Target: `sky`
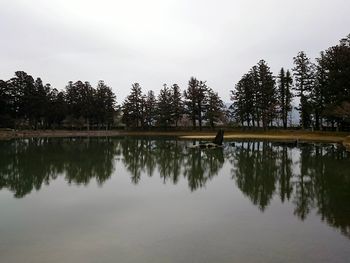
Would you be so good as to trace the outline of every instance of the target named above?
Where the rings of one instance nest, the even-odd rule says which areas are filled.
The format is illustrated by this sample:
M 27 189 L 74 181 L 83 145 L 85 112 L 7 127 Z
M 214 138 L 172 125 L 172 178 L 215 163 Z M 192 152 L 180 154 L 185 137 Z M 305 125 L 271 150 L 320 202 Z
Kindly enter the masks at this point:
M 112 1 L 102 0 L 97 1 L 81 0 L 0 0 L 0 79 L 7 80 L 13 76 L 15 71 L 22 70 L 60 90 L 64 89 L 68 81 L 89 81 L 94 87 L 99 80 L 104 80 L 116 93 L 118 104 L 122 102 L 129 93 L 132 83 L 139 82 L 145 92 L 153 89 L 157 94 L 165 82 L 169 85 L 176 83 L 184 90 L 191 76 L 207 81 L 208 86 L 217 91 L 225 102 L 229 102 L 230 91 L 244 74 L 261 59 L 265 59 L 276 76 L 281 67 L 293 68 L 293 57 L 303 49 L 311 59 L 317 58 L 320 52 L 335 44 L 350 33 L 350 0 L 296 0 L 292 1 L 274 0 L 137 0 Z

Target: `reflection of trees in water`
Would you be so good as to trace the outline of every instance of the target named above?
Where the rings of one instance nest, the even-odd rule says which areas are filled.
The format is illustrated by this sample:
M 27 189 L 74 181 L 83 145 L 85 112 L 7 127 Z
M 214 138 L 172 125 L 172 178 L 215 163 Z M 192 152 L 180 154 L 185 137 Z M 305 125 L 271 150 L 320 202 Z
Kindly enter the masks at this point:
M 241 143 L 241 147 L 237 147 L 235 156 L 231 161 L 234 167 L 232 171 L 233 177 L 236 181 L 237 185 L 245 195 L 247 195 L 254 204 L 259 206 L 260 210 L 264 210 L 272 198 L 275 190 L 275 179 L 276 181 L 278 171 L 276 159 L 277 155 L 268 142 L 259 143 L 251 142 Z
M 69 183 L 82 184 L 88 184 L 93 177 L 100 185 L 109 178 L 114 170 L 114 158 L 119 156 L 125 167 L 130 173 L 132 182 L 136 184 L 140 181 L 143 174 L 152 176 L 157 172 L 164 183 L 169 182 L 176 184 L 181 177 L 185 178 L 191 191 L 205 186 L 208 181 L 219 173 L 226 159 L 232 164 L 231 174 L 239 189 L 257 206 L 263 211 L 267 208 L 273 197 L 277 194 L 282 202 L 289 201 L 294 205 L 294 214 L 303 221 L 314 208 L 322 219 L 332 226 L 339 228 L 341 232 L 350 237 L 350 171 L 349 154 L 333 146 L 303 145 L 298 148 L 292 148 L 287 145 L 268 142 L 244 142 L 236 143 L 236 147 L 229 147 L 214 149 L 192 149 L 186 148 L 187 142 L 163 139 L 159 140 L 126 138 L 121 140 L 110 138 L 75 138 L 55 139 L 37 138 L 32 139 L 1 142 L 0 149 L 0 189 L 7 188 L 19 198 L 29 193 L 34 189 L 39 190 L 43 183 L 47 184 L 60 175 L 64 175 Z
M 242 192 L 250 198 L 252 202 L 256 205 L 263 211 L 277 192 L 282 202 L 286 200 L 291 200 L 295 207 L 293 213 L 303 221 L 314 207 L 322 219 L 328 222 L 328 224 L 340 229 L 342 233 L 350 237 L 350 169 L 349 154 L 341 149 L 331 145 L 326 146 L 314 145 L 302 145 L 299 149 L 291 148 L 287 145 L 265 142 L 244 142 L 235 144 L 238 145 L 229 159 L 233 166 L 231 171 L 237 185 Z
M 328 224 L 336 227 L 340 229 L 342 233 L 346 235 L 350 238 L 350 179 L 350 166 L 348 153 L 344 152 L 343 150 L 333 146 L 324 147 L 316 146 L 305 146 L 301 148 L 300 159 L 300 173 L 296 177 L 295 185 L 298 189 L 295 194 L 293 202 L 295 205 L 295 214 L 303 220 L 310 211 L 310 209 L 315 207 L 323 220 L 329 223 Z
M 197 189 L 205 186 L 206 182 L 215 176 L 223 166 L 224 160 L 223 150 L 220 147 L 215 149 L 188 149 L 185 159 L 183 163 L 184 171 L 184 175 L 188 180 L 189 188 L 193 191 Z
M 0 189 L 6 187 L 19 198 L 29 193 L 34 189 L 39 190 L 43 183 L 47 184 L 60 175 L 64 175 L 68 183 L 81 184 L 88 184 L 93 177 L 100 185 L 110 177 L 114 169 L 114 156 L 121 156 L 125 167 L 131 174 L 131 181 L 137 185 L 143 173 L 152 176 L 157 169 L 164 183 L 168 181 L 177 184 L 182 173 L 188 180 L 189 186 L 192 191 L 205 185 L 206 181 L 216 175 L 224 162 L 222 150 L 215 150 L 202 151 L 186 149 L 186 142 L 182 141 L 166 140 L 127 139 L 119 140 L 108 138 L 67 138 L 63 139 L 34 138 L 23 140 L 15 140 L 1 143 L 0 152 Z
M 288 200 L 290 200 L 293 189 L 292 182 L 291 184 L 292 172 L 292 160 L 290 154 L 287 147 L 282 147 L 281 151 L 277 151 L 277 165 L 279 168 L 279 193 L 281 201 L 283 202 L 287 199 Z
M 124 165 L 131 174 L 131 178 L 133 183 L 137 184 L 141 178 L 141 174 L 146 173 L 151 177 L 156 169 L 157 169 L 164 181 L 170 178 L 175 183 L 177 182 L 180 174 L 181 164 L 183 158 L 182 153 L 184 145 L 180 145 L 177 141 L 157 140 L 135 139 L 127 139 L 127 138 L 121 141 L 122 151 L 121 153 Z
M 181 174 L 187 179 L 191 191 L 204 186 L 207 180 L 218 174 L 224 162 L 224 158 L 222 149 L 209 149 L 205 150 L 195 149 L 190 149 L 186 148 L 186 142 L 182 141 L 170 140 L 163 139 L 159 140 L 133 139 L 126 139 L 121 141 L 123 162 L 128 171 L 131 173 L 132 182 L 136 184 L 140 181 L 142 172 L 152 176 L 155 170 L 157 170 L 164 183 L 170 181 L 175 184 L 179 181 Z
M 312 169 L 311 168 L 313 164 L 312 147 L 302 147 L 300 154 L 300 162 L 299 160 L 300 172 L 297 174 L 295 174 L 293 180 L 294 180 L 295 190 L 293 201 L 295 207 L 294 214 L 298 216 L 302 220 L 304 220 L 314 206 L 314 186 Z
M 314 158 L 314 164 L 312 170 L 313 179 L 315 185 L 314 190 L 315 198 L 318 214 L 320 214 L 323 220 L 327 221 L 329 224 L 338 228 L 346 235 L 350 238 L 350 167 L 348 154 L 334 147 L 329 147 L 325 150 L 321 149 L 313 152 Z
M 34 139 L 16 140 L 2 143 L 0 149 L 0 189 L 5 187 L 14 192 L 16 197 L 22 197 L 29 193 L 34 189 L 39 190 L 43 183 L 47 184 L 61 174 L 65 174 L 66 178 L 69 183 L 84 184 L 88 184 L 91 178 L 96 178 L 97 182 L 101 184 L 108 179 L 113 171 L 113 158 L 116 153 L 117 149 L 113 141 L 107 138 L 80 139 L 74 138 L 61 139 L 33 138 Z

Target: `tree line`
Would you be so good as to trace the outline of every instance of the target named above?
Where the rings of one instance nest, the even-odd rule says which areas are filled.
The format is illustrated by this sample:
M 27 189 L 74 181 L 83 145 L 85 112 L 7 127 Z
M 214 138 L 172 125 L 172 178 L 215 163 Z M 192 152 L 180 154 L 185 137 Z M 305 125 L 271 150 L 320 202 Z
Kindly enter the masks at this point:
M 122 121 L 127 127 L 147 129 L 157 127 L 166 129 L 170 127 L 187 126 L 190 120 L 194 128 L 198 125 L 201 130 L 204 121 L 212 127 L 226 116 L 224 104 L 217 93 L 207 86 L 206 81 L 200 81 L 193 77 L 190 79 L 188 89 L 182 93 L 178 85 L 174 84 L 170 87 L 164 84 L 157 97 L 152 89 L 144 94 L 139 83 L 132 84 L 131 91 L 121 106 L 116 104 L 116 97 L 111 88 L 102 81 L 99 81 L 95 89 L 89 82 L 76 81 L 76 82 L 69 81 L 67 85 L 63 91 L 59 91 L 48 84 L 43 84 L 41 78 L 35 79 L 24 71 L 16 71 L 14 77 L 7 81 L 0 80 L 0 127 L 27 128 L 33 129 L 60 128 L 85 128 L 89 130 L 91 126 L 95 129 L 112 127 L 120 116 Z
M 35 129 L 40 128 L 44 129 L 48 128 L 67 127 L 86 127 L 88 130 L 92 124 L 95 127 L 107 127 L 113 124 L 116 107 L 116 97 L 111 88 L 104 83 L 104 81 L 99 81 L 96 88 L 92 87 L 90 83 L 80 81 L 74 82 L 70 81 L 62 92 L 53 87 L 49 84 L 43 84 L 41 78 L 34 79 L 32 76 L 22 71 L 16 71 L 14 77 L 7 81 L 0 80 L 0 127 L 22 127 Z
M 232 123 L 237 126 L 267 129 L 271 127 L 281 127 L 285 129 L 291 126 L 291 113 L 295 103 L 299 105 L 295 108 L 299 111 L 301 129 L 311 128 L 316 130 L 329 129 L 348 129 L 350 124 L 350 35 L 337 44 L 320 53 L 320 57 L 313 63 L 302 50 L 293 58 L 294 66 L 291 70 L 282 68 L 275 77 L 266 61 L 262 59 L 246 73 L 242 77 L 230 92 L 232 105 L 227 109 L 219 95 L 207 85 L 207 82 L 191 77 L 186 89 L 182 92 L 177 84 L 169 86 L 165 83 L 157 96 L 152 90 L 143 93 L 140 83 L 132 84 L 131 91 L 121 105 L 117 105 L 116 97 L 111 88 L 100 80 L 95 88 L 88 82 L 69 82 L 64 90 L 60 91 L 48 84 L 44 84 L 40 78 L 35 79 L 24 71 L 17 71 L 14 77 L 6 81 L 0 80 L 0 127 L 25 128 L 92 128 L 96 129 L 112 127 L 120 117 L 126 127 L 139 129 L 162 128 L 191 126 L 201 130 L 203 126 L 213 127 L 218 124 L 225 125 Z
M 299 103 L 297 109 L 300 116 L 300 127 L 303 129 L 311 128 L 317 130 L 329 127 L 340 129 L 348 128 L 350 123 L 350 34 L 348 37 L 340 40 L 339 44 L 331 47 L 320 53 L 320 57 L 316 59 L 316 63 L 313 63 L 304 51 L 299 52 L 293 59 L 294 63 L 294 67 L 290 70 L 281 69 L 278 75 L 274 77 L 267 63 L 262 59 L 257 65 L 252 67 L 239 81 L 231 92 L 231 99 L 233 103 L 231 107 L 234 117 L 241 126 L 254 127 L 261 127 L 265 129 L 274 126 L 280 126 L 287 128 L 290 118 L 290 114 L 293 108 L 292 101 L 294 96 Z
M 224 104 L 218 94 L 208 87 L 205 81 L 200 81 L 192 76 L 188 84 L 188 89 L 181 93 L 180 87 L 175 83 L 170 87 L 165 83 L 156 98 L 154 91 L 151 90 L 144 94 L 139 83 L 134 83 L 130 93 L 122 104 L 122 109 L 123 115 L 122 120 L 128 127 L 141 128 L 161 127 L 166 129 L 169 127 L 188 126 L 190 121 L 194 129 L 197 125 L 201 131 L 204 121 L 213 128 L 217 122 L 225 119 L 225 109 Z

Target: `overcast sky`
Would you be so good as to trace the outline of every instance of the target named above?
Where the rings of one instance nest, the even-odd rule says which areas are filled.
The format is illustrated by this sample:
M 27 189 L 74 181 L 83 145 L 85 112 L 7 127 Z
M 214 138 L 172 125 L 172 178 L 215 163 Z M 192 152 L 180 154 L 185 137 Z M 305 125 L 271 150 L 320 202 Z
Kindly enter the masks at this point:
M 129 92 L 132 83 L 139 82 L 145 91 L 152 89 L 157 93 L 164 83 L 171 84 L 178 83 L 183 91 L 190 77 L 194 76 L 207 82 L 225 101 L 229 101 L 229 92 L 240 77 L 261 59 L 265 59 L 275 74 L 281 67 L 292 68 L 292 58 L 302 49 L 312 58 L 317 57 L 320 51 L 334 44 L 350 33 L 350 0 L 296 0 L 292 1 L 274 0 L 138 0 L 113 1 L 101 0 L 96 1 L 82 0 L 0 0 L 0 79 L 6 80 L 12 77 L 15 71 L 23 70 L 35 77 L 40 77 L 57 89 L 63 89 L 69 80 L 89 80 L 94 87 L 101 78 L 112 87 L 117 96 L 117 100 L 120 104 Z

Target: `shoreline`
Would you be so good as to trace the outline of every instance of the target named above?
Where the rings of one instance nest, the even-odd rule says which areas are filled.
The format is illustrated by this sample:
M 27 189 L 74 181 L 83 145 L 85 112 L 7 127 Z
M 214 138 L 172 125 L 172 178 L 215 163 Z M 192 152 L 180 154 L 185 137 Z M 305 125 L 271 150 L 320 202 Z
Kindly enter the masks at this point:
M 102 137 L 125 136 L 165 136 L 176 137 L 180 139 L 195 140 L 193 139 L 206 140 L 211 140 L 216 136 L 216 131 L 137 131 L 125 131 L 115 130 L 101 131 L 103 130 L 83 131 L 57 130 L 23 130 L 19 131 L 7 130 L 0 130 L 0 140 L 9 140 L 19 138 L 58 137 Z M 281 130 L 272 130 L 270 131 L 225 131 L 225 140 L 262 140 L 285 141 L 316 142 L 339 143 L 343 144 L 350 151 L 350 133 L 340 132 L 325 132 L 317 131 L 313 132 L 309 131 Z

